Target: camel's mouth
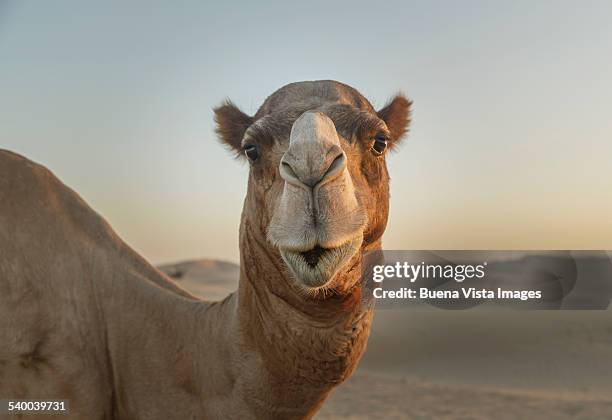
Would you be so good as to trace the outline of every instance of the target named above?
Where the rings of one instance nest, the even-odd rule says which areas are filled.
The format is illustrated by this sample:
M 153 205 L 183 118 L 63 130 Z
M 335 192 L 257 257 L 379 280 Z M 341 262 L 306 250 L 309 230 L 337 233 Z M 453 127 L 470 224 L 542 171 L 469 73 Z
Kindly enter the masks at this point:
M 315 267 L 323 254 L 327 252 L 331 252 L 331 249 L 323 248 L 317 245 L 312 249 L 308 251 L 300 253 L 310 267 Z
M 360 236 L 337 247 L 331 248 L 325 248 L 318 245 L 311 249 L 306 251 L 294 251 L 281 248 L 280 252 L 283 259 L 294 276 L 301 284 L 310 288 L 316 288 L 324 286 L 346 265 L 359 249 L 363 238 Z

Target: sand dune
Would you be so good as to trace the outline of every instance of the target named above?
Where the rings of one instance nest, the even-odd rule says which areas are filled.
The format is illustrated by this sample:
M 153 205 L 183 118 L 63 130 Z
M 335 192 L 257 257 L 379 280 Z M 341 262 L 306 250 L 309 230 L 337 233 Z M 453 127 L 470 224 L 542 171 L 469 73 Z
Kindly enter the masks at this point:
M 378 310 L 367 351 L 355 375 L 335 392 L 318 415 L 319 419 L 518 419 L 587 419 L 612 418 L 612 311 L 515 311 L 511 312 L 449 311 Z M 199 260 L 167 265 L 160 268 L 192 293 L 207 299 L 219 299 L 236 289 L 239 269 L 235 264 L 209 260 Z
M 318 414 L 317 418 L 322 420 L 341 419 L 362 420 L 369 419 L 434 419 L 439 420 L 462 419 L 484 420 L 489 419 L 503 420 L 532 419 L 604 419 L 612 417 L 612 400 L 563 395 L 551 395 L 543 392 L 523 391 L 508 389 L 478 387 L 414 382 L 408 379 L 382 376 L 366 373 L 362 369 L 338 389 Z
M 186 261 L 173 264 L 168 264 L 157 267 L 162 271 L 171 277 L 178 284 L 193 294 L 207 300 L 220 300 L 236 289 L 238 285 L 239 271 L 239 266 L 229 262 L 207 259 L 193 261 Z

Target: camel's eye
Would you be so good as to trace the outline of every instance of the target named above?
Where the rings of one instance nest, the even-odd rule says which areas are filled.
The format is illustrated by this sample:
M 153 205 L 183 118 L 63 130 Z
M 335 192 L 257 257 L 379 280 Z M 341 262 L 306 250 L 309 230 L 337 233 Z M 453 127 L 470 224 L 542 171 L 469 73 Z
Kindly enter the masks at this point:
M 259 156 L 259 152 L 257 146 L 248 144 L 244 146 L 244 152 L 248 159 L 252 161 L 255 161 Z
M 388 142 L 387 138 L 383 135 L 379 135 L 374 138 L 374 142 L 371 148 L 372 153 L 378 156 L 382 155 L 385 151 L 387 147 Z

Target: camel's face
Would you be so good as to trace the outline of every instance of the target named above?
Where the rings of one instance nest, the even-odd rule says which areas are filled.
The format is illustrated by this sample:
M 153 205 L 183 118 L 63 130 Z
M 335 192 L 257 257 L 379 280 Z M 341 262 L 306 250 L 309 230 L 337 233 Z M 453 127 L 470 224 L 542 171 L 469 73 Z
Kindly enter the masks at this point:
M 362 249 L 378 242 L 385 228 L 388 214 L 388 176 L 385 160 L 386 151 L 394 146 L 406 129 L 409 115 L 409 103 L 401 96 L 377 114 L 365 99 L 350 87 L 334 82 L 304 82 L 286 86 L 267 99 L 254 118 L 248 117 L 230 104 L 216 110 L 220 133 L 226 142 L 245 154 L 251 165 L 243 228 L 255 228 L 265 235 L 271 248 L 279 254 L 292 276 L 302 288 L 313 291 L 350 285 L 342 284 L 349 271 L 358 269 Z

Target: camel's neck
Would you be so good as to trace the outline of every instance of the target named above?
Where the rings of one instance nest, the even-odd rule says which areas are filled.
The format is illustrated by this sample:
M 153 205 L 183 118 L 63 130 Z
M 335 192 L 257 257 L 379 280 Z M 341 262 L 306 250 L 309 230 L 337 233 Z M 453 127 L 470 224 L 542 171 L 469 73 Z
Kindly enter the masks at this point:
M 317 301 L 303 298 L 293 290 L 278 256 L 268 248 L 264 240 L 250 232 L 246 225 L 241 232 L 241 274 L 239 290 L 221 302 L 211 304 L 182 296 L 159 273 L 138 261 L 118 265 L 108 278 L 113 279 L 123 277 L 125 281 L 109 283 L 99 290 L 100 301 L 107 304 L 101 316 L 105 319 L 105 353 L 109 361 L 110 382 L 116 391 L 113 395 L 117 418 L 136 418 L 135 413 L 144 412 L 152 403 L 172 393 L 185 398 L 181 418 L 190 418 L 197 412 L 199 418 L 270 418 L 295 419 L 310 418 L 332 388 L 351 374 L 364 350 L 373 313 L 361 303 L 359 286 L 344 295 Z M 152 371 L 164 381 L 148 381 Z M 162 287 L 151 287 L 151 281 Z
M 371 323 L 372 311 L 361 301 L 361 288 L 357 286 L 343 296 L 336 295 L 323 300 L 304 297 L 294 289 L 277 253 L 271 250 L 261 236 L 250 229 L 246 222 L 241 231 L 241 272 L 236 315 L 244 346 L 254 351 L 260 382 L 256 386 L 266 385 L 265 394 L 278 399 L 270 404 L 281 410 L 294 410 L 297 417 L 314 410 L 320 404 L 331 389 L 351 374 L 364 350 Z

